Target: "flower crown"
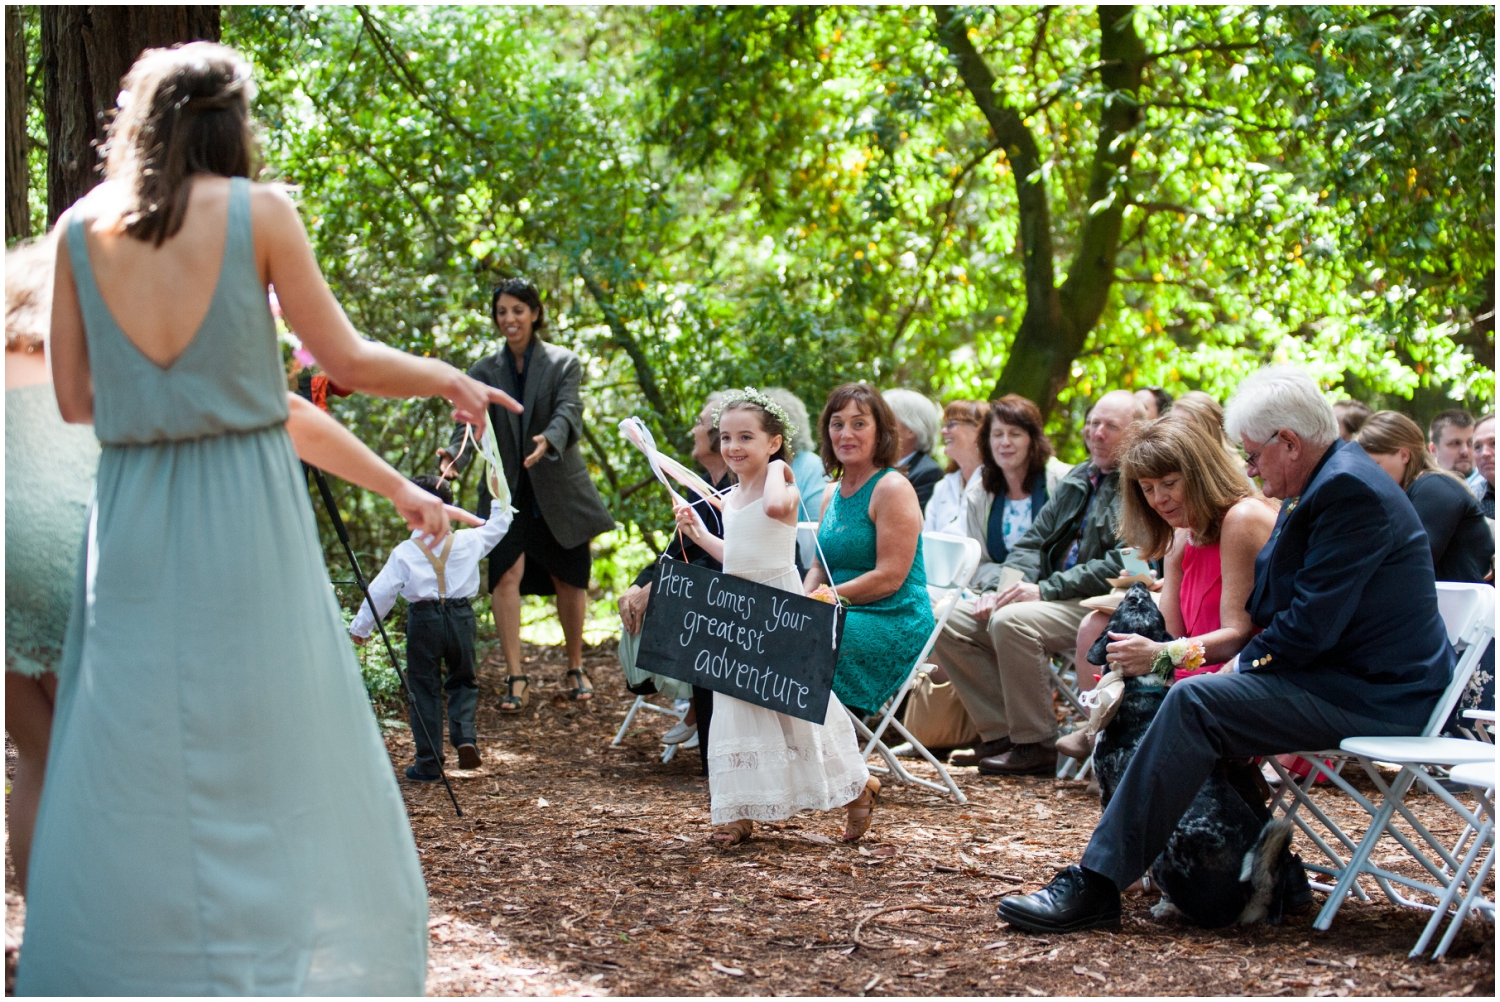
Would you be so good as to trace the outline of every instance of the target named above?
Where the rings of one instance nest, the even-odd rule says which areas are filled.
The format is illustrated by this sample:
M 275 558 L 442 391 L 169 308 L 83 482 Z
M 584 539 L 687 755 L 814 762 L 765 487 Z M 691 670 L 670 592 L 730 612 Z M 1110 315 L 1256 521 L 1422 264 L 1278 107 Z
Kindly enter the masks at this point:
M 741 401 L 748 401 L 760 407 L 772 415 L 782 424 L 784 440 L 789 443 L 795 438 L 797 429 L 784 409 L 765 394 L 751 387 L 746 387 L 741 390 L 727 391 L 713 415 L 713 427 L 718 428 L 722 413 L 730 404 Z

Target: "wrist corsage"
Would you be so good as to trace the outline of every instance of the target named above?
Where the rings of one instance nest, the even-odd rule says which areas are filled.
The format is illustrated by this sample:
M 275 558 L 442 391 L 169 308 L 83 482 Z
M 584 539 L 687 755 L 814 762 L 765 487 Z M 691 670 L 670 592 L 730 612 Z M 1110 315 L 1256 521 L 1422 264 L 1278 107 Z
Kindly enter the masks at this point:
M 1190 638 L 1183 638 L 1166 643 L 1153 661 L 1152 671 L 1165 684 L 1170 685 L 1174 679 L 1176 669 L 1181 669 L 1191 671 L 1201 667 L 1205 662 L 1205 649 L 1200 641 Z
M 841 604 L 846 607 L 850 604 L 848 600 L 836 595 L 832 588 L 827 583 L 818 585 L 807 597 L 830 604 Z

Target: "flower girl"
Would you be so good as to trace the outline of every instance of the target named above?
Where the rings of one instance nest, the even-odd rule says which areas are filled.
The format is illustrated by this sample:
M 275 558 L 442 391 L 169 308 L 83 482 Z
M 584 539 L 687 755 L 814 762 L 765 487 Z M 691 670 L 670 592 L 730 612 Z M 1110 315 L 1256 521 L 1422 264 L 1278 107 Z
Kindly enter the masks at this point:
M 714 841 L 733 846 L 750 836 L 754 820 L 782 821 L 805 809 L 829 810 L 842 805 L 849 809 L 843 840 L 855 842 L 867 831 L 880 782 L 868 774 L 848 713 L 832 693 L 822 725 L 796 718 L 718 693 L 707 751 Z M 720 453 L 739 481 L 723 502 L 724 535 L 721 541 L 707 532 L 689 506 L 678 506 L 675 519 L 680 530 L 723 563 L 723 572 L 800 594 L 802 586 L 794 564 L 798 494 L 790 464 L 793 429 L 785 412 L 764 394 L 748 389 L 728 395 L 714 421 L 720 433 Z

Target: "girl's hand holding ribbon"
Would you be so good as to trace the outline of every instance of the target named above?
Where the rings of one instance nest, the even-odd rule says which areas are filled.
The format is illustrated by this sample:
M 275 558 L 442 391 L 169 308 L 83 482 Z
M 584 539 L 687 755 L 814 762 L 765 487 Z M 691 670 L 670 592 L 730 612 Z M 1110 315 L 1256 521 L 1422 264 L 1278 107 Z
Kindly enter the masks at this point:
M 674 504 L 674 514 L 677 528 L 685 535 L 696 542 L 700 539 L 706 528 L 697 513 L 691 506 L 684 504 Z

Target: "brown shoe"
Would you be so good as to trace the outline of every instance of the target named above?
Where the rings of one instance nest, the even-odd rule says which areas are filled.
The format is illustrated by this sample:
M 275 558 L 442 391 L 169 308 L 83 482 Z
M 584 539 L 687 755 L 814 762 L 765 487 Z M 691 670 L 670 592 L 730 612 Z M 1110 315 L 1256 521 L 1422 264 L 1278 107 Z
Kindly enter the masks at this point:
M 980 774 L 993 775 L 1016 775 L 1053 774 L 1056 770 L 1057 753 L 1054 747 L 1040 743 L 1030 744 L 1017 744 L 1003 754 L 982 759 L 977 763 Z
M 954 752 L 949 759 L 949 764 L 964 767 L 977 765 L 981 759 L 1000 755 L 1010 750 L 1013 745 L 1008 736 L 992 741 L 982 741 L 969 751 Z
M 466 743 L 457 747 L 457 755 L 459 767 L 463 770 L 471 770 L 479 768 L 482 762 L 481 757 L 475 745 Z

